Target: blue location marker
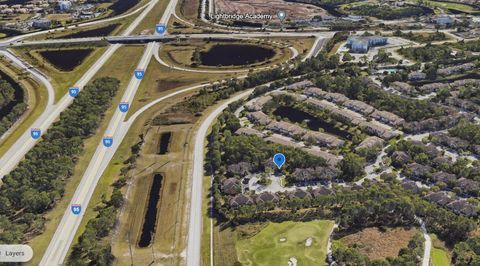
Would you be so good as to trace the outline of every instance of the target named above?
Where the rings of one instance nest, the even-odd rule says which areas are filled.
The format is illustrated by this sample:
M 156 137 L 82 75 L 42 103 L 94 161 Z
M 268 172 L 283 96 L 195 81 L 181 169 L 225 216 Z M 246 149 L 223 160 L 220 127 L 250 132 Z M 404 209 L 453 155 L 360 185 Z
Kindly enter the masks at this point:
M 282 23 L 283 23 L 284 19 L 285 19 L 287 14 L 286 13 L 285 11 L 281 10 L 277 12 L 277 16 Z
M 143 78 L 145 73 L 144 70 L 138 69 L 136 70 L 135 70 L 134 74 L 137 79 L 141 79 Z
M 72 204 L 71 206 L 71 210 L 74 215 L 79 215 L 81 212 L 81 205 L 79 204 Z
M 78 87 L 73 87 L 69 88 L 69 94 L 71 97 L 75 97 L 79 94 L 80 90 Z
M 156 27 L 156 32 L 159 34 L 164 34 L 166 31 L 166 25 L 164 24 L 157 24 Z
M 102 143 L 103 141 L 103 145 L 108 148 L 109 146 L 110 148 L 113 144 L 113 138 L 109 136 L 105 137 L 104 136 Z
M 41 130 L 38 128 L 32 128 L 31 131 L 31 137 L 36 140 L 40 138 L 41 134 Z
M 127 102 L 121 102 L 119 105 L 119 110 L 124 113 L 126 113 L 129 109 L 129 103 Z
M 279 169 L 284 165 L 286 160 L 285 155 L 281 153 L 278 153 L 274 155 L 273 160 L 273 161 L 275 164 Z

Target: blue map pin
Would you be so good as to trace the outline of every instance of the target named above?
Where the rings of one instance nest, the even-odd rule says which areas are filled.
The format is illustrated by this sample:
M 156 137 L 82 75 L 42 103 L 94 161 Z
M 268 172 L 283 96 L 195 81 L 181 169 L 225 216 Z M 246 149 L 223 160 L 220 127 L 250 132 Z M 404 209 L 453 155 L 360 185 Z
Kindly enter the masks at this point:
M 281 153 L 278 153 L 274 155 L 273 160 L 273 161 L 275 164 L 279 169 L 284 165 L 286 160 L 285 155 Z

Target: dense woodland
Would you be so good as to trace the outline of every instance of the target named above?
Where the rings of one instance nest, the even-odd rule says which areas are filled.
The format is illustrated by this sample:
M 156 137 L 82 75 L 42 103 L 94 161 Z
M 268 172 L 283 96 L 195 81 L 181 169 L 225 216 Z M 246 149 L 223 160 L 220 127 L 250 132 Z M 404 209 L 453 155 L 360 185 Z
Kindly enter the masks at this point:
M 24 101 L 24 99 L 17 103 L 12 107 L 8 107 L 14 103 L 15 99 L 15 90 L 9 82 L 5 80 L 0 78 L 0 136 L 4 134 L 20 117 L 26 110 L 28 106 Z M 1 114 L 4 109 L 6 113 L 5 114 Z M 10 109 L 6 111 L 5 109 Z
M 399 49 L 399 53 L 403 55 L 407 58 L 421 62 L 433 62 L 446 59 L 451 58 L 452 49 L 448 46 L 444 45 L 433 45 L 429 43 L 422 47 L 413 47 L 403 48 L 403 47 Z
M 372 5 L 367 4 L 356 6 L 350 9 L 356 14 L 364 16 L 368 16 L 375 17 L 380 19 L 389 20 L 399 19 L 407 17 L 417 16 L 424 15 L 425 13 L 423 8 L 415 6 L 394 7 L 387 5 Z
M 63 196 L 65 183 L 72 174 L 76 163 L 83 150 L 83 141 L 94 132 L 108 107 L 119 86 L 119 81 L 113 78 L 106 77 L 97 79 L 85 87 L 67 110 L 61 113 L 59 121 L 55 122 L 37 145 L 28 152 L 24 160 L 9 174 L 4 177 L 0 192 L 0 243 L 17 243 L 25 241 L 33 236 L 42 232 L 45 220 L 43 216 L 49 210 L 54 207 L 56 202 Z

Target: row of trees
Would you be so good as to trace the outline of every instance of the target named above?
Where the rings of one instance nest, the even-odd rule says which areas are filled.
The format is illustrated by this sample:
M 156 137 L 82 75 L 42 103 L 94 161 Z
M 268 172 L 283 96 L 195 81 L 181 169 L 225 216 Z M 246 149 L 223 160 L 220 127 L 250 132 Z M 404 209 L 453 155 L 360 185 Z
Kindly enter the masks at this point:
M 120 83 L 117 79 L 107 77 L 98 79 L 87 85 L 77 97 L 69 108 L 60 115 L 59 121 L 55 122 L 39 143 L 28 152 L 24 160 L 9 174 L 4 177 L 3 184 L 0 189 L 0 243 L 17 243 L 25 240 L 29 236 L 40 233 L 43 229 L 44 219 L 43 215 L 54 206 L 56 201 L 62 197 L 66 180 L 73 174 L 74 167 L 83 150 L 83 141 L 95 131 L 104 113 L 109 106 L 112 98 L 117 92 Z
M 24 101 L 24 99 L 15 99 L 15 89 L 11 83 L 4 79 L 0 78 L 0 136 L 4 134 L 19 118 L 26 110 L 28 106 Z M 22 88 L 18 87 L 17 89 L 21 90 Z
M 422 62 L 429 62 L 442 60 L 447 59 L 451 57 L 451 52 L 452 52 L 451 48 L 445 45 L 433 45 L 429 43 L 425 46 L 421 47 L 411 47 L 403 48 L 403 47 L 399 49 L 399 53 L 410 59 Z
M 117 221 L 117 215 L 124 202 L 124 198 L 121 190 L 126 184 L 128 178 L 127 174 L 131 169 L 135 168 L 137 159 L 143 142 L 142 135 L 141 140 L 131 147 L 131 157 L 124 162 L 126 164 L 121 170 L 121 176 L 113 185 L 113 191 L 108 201 L 105 200 L 94 209 L 98 211 L 97 216 L 88 221 L 85 230 L 79 238 L 79 240 L 73 247 L 69 260 L 69 265 L 110 265 L 114 258 L 111 249 L 110 241 L 107 237 Z
M 367 4 L 363 5 L 359 5 L 349 9 L 353 11 L 358 15 L 375 17 L 380 19 L 389 20 L 399 19 L 407 17 L 420 16 L 425 14 L 424 10 L 420 7 L 414 6 L 394 7 L 387 5 L 378 5 Z
M 302 221 L 308 221 L 318 219 L 334 219 L 339 225 L 340 233 L 345 232 L 359 230 L 366 227 L 379 226 L 387 226 L 391 227 L 402 226 L 416 226 L 415 215 L 423 218 L 429 231 L 436 234 L 450 246 L 467 239 L 471 232 L 477 228 L 477 222 L 473 219 L 458 215 L 423 199 L 406 191 L 396 184 L 386 185 L 373 185 L 358 190 L 339 187 L 334 195 L 321 195 L 314 197 L 288 199 L 286 198 L 274 204 L 245 205 L 238 208 L 231 208 L 227 205 L 216 207 L 223 220 L 235 223 L 244 223 L 262 221 L 280 222 L 289 220 Z

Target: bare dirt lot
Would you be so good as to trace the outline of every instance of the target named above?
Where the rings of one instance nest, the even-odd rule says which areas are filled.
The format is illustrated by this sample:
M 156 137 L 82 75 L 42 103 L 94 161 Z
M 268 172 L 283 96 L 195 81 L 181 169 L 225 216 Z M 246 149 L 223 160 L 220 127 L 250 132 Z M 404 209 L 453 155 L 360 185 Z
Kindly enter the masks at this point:
M 318 15 L 325 15 L 328 13 L 321 8 L 313 5 L 297 3 L 291 3 L 281 0 L 272 0 L 268 1 L 260 0 L 215 0 L 215 14 L 264 14 L 273 15 L 273 22 L 278 22 L 278 19 L 276 15 L 279 10 L 285 11 L 287 15 L 286 20 L 292 21 L 310 19 Z
M 398 228 L 388 229 L 384 231 L 375 227 L 373 228 L 367 228 L 359 232 L 341 238 L 342 242 L 348 245 L 356 245 L 362 253 L 366 255 L 371 259 L 384 259 L 387 257 L 397 257 L 400 249 L 407 247 L 408 243 L 417 231 L 415 228 Z

